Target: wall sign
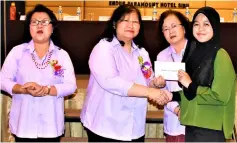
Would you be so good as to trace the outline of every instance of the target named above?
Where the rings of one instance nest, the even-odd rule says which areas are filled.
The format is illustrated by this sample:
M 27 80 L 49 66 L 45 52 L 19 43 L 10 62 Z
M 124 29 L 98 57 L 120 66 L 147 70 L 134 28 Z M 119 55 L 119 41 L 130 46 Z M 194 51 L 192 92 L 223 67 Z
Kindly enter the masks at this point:
M 158 8 L 184 8 L 189 7 L 189 3 L 179 3 L 163 2 L 142 2 L 126 1 L 127 2 L 123 1 L 109 1 L 109 6 L 115 6 L 125 4 L 130 4 L 137 7 L 144 8 L 151 8 L 155 6 Z

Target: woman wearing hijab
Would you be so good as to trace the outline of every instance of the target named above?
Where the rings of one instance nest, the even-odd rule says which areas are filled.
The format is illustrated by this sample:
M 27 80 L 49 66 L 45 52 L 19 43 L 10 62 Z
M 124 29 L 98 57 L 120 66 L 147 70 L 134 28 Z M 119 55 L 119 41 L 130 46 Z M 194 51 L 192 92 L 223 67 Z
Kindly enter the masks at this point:
M 234 123 L 235 109 L 236 75 L 230 58 L 227 52 L 220 47 L 220 18 L 216 10 L 210 7 L 202 7 L 194 15 L 192 24 L 193 38 L 189 48 L 186 49 L 183 60 L 186 64 L 186 72 L 181 70 L 178 72 L 179 82 L 183 85 L 183 90 L 180 94 L 174 93 L 174 100 L 181 100 L 181 114 L 180 119 L 182 124 L 186 126 L 185 134 L 185 142 L 204 142 L 208 141 L 217 142 L 225 142 L 226 139 L 231 139 L 233 131 Z

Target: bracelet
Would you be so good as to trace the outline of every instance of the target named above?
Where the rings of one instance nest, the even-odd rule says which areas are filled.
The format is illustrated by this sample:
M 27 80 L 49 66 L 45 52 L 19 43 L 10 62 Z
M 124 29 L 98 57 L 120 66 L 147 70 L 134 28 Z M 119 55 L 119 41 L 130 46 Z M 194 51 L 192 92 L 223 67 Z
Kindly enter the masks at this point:
M 45 86 L 48 88 L 48 93 L 47 94 L 49 95 L 51 88 L 51 86 L 47 85 L 49 86 Z
M 177 112 L 177 117 L 180 111 L 180 106 Z

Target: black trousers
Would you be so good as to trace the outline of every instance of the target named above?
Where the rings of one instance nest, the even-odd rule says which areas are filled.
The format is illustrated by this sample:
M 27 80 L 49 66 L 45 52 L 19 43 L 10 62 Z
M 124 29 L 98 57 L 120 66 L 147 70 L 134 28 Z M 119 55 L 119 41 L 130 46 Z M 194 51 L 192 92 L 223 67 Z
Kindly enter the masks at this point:
M 223 131 L 215 130 L 204 128 L 197 127 L 191 126 L 186 126 L 185 131 L 185 142 L 226 142 L 226 139 L 225 139 Z
M 61 135 L 60 137 L 52 138 L 22 138 L 15 136 L 15 142 L 60 142 Z
M 88 138 L 88 142 L 144 142 L 145 140 L 145 135 L 137 139 L 135 139 L 131 141 L 124 141 L 112 139 L 103 137 L 96 134 L 89 130 L 90 129 L 85 128 L 85 129 L 87 133 Z

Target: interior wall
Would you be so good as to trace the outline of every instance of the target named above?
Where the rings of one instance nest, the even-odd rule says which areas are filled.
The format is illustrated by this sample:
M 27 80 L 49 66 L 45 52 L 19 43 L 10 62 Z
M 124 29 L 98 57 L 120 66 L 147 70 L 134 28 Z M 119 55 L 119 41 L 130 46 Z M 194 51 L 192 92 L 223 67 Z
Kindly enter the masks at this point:
M 87 0 L 81 1 L 36 1 L 26 0 L 26 12 L 32 9 L 36 4 L 40 3 L 45 5 L 48 7 L 56 13 L 57 13 L 58 9 L 58 5 L 63 7 L 63 13 L 65 13 L 65 15 L 76 15 L 76 11 L 77 7 L 81 7 L 82 15 L 82 19 L 87 20 L 91 19 L 90 18 L 91 13 L 93 13 L 94 20 L 98 20 L 100 15 L 101 16 L 109 16 L 111 15 L 113 11 L 117 6 L 111 6 L 109 1 L 85 1 Z M 212 1 L 208 0 L 196 1 L 167 1 L 147 0 L 136 0 L 136 2 L 156 2 L 163 3 L 176 3 L 176 6 L 178 6 L 178 3 L 184 3 L 189 4 L 189 9 L 190 7 L 191 14 L 194 14 L 197 9 L 204 6 L 210 6 L 215 8 L 219 12 L 220 16 L 224 18 L 226 22 L 230 22 L 232 19 L 232 13 L 234 8 L 237 8 L 237 1 Z M 143 16 L 151 16 L 152 14 L 152 8 L 139 8 L 140 11 Z M 168 9 L 169 8 L 163 8 L 159 7 L 157 8 L 158 14 L 159 14 Z M 183 13 L 185 12 L 185 8 L 173 8 L 171 9 L 177 10 Z M 127 3 L 129 1 L 127 0 L 123 0 Z M 135 2 L 131 0 L 130 0 L 130 2 Z

